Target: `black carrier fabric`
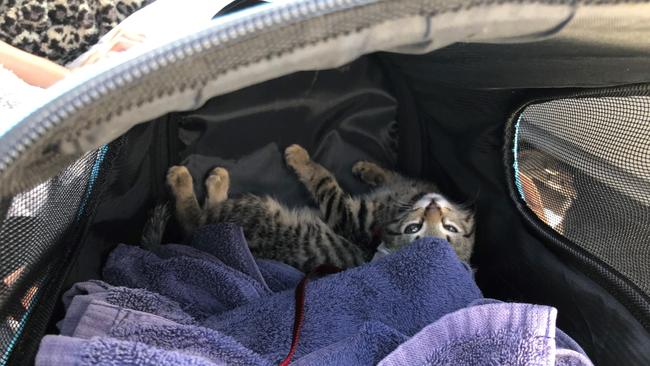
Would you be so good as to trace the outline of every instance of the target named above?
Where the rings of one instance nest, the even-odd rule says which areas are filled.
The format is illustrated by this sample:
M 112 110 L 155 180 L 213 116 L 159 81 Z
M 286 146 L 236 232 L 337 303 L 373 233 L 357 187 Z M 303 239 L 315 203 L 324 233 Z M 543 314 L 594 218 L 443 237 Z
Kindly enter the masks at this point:
M 370 160 L 413 177 L 434 181 L 451 200 L 477 203 L 476 249 L 472 259 L 477 282 L 486 297 L 555 306 L 559 311 L 558 325 L 583 347 L 596 365 L 650 365 L 650 267 L 647 260 L 650 255 L 650 100 L 645 85 L 619 87 L 633 80 L 644 81 L 648 55 L 634 52 L 632 67 L 612 69 L 605 79 L 583 67 L 596 58 L 598 71 L 610 66 L 616 50 L 543 43 L 538 47 L 527 45 L 479 45 L 457 44 L 429 54 L 413 55 L 374 53 L 335 69 L 294 73 L 211 99 L 197 110 L 171 113 L 134 127 L 114 141 L 91 152 L 42 185 L 0 203 L 0 214 L 5 215 L 0 235 L 0 364 L 30 364 L 43 334 L 56 332 L 55 322 L 64 317 L 60 294 L 75 282 L 100 278 L 103 261 L 117 243 L 137 244 L 151 207 L 170 198 L 163 180 L 170 165 L 187 164 L 201 197 L 205 174 L 216 165 L 228 168 L 232 176 L 231 195 L 247 192 L 269 194 L 292 207 L 313 204 L 293 174 L 283 165 L 282 152 L 287 145 L 299 143 L 336 175 L 344 189 L 355 195 L 368 189 L 351 175 L 351 165 L 358 160 Z M 165 242 L 180 241 L 174 221 L 165 233 Z M 567 66 L 566 59 L 582 52 L 591 56 Z M 599 89 L 577 88 L 573 85 L 590 85 Z M 536 71 L 545 66 L 546 74 Z

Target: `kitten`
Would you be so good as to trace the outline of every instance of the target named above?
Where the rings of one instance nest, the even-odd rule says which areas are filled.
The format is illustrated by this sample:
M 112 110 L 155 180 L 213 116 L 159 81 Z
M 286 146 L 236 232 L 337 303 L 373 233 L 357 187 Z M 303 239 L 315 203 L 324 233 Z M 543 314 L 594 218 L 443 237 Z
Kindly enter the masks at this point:
M 185 166 L 173 166 L 168 171 L 167 182 L 175 198 L 176 217 L 187 235 L 201 225 L 220 222 L 232 222 L 242 226 L 251 250 L 255 256 L 281 261 L 307 272 L 320 264 L 328 264 L 343 268 L 353 267 L 371 260 L 377 249 L 376 238 L 381 240 L 383 249 L 392 252 L 416 239 L 426 236 L 443 238 L 450 242 L 460 259 L 468 261 L 472 252 L 474 240 L 474 218 L 472 212 L 446 200 L 433 184 L 406 178 L 370 162 L 360 161 L 353 166 L 353 173 L 376 189 L 367 195 L 352 197 L 343 191 L 332 174 L 321 165 L 311 160 L 306 150 L 296 144 L 285 149 L 285 162 L 297 175 L 318 205 L 320 210 L 306 208 L 290 210 L 269 196 L 244 195 L 240 198 L 228 199 L 229 173 L 223 168 L 213 168 L 205 182 L 207 196 L 203 208 L 200 207 L 193 189 L 192 177 Z

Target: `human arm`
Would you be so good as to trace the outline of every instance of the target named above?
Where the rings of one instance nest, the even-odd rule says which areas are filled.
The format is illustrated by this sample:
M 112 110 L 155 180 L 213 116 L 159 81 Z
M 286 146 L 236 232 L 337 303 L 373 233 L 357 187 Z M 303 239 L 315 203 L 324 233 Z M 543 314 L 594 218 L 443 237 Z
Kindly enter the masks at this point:
M 0 41 L 0 62 L 6 69 L 10 70 L 17 76 L 29 84 L 44 88 L 48 87 L 67 76 L 71 72 L 68 69 L 44 58 L 33 55 L 18 49 L 4 42 Z

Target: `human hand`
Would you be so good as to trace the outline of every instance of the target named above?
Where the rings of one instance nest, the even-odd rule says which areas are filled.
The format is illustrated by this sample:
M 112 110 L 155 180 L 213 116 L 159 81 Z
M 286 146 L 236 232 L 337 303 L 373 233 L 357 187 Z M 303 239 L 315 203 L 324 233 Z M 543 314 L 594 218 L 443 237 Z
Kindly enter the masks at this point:
M 109 32 L 97 45 L 92 48 L 86 58 L 77 65 L 77 67 L 81 67 L 93 64 L 103 59 L 109 58 L 116 53 L 121 53 L 135 46 L 142 44 L 145 40 L 145 36 L 139 33 L 130 32 L 118 27 Z

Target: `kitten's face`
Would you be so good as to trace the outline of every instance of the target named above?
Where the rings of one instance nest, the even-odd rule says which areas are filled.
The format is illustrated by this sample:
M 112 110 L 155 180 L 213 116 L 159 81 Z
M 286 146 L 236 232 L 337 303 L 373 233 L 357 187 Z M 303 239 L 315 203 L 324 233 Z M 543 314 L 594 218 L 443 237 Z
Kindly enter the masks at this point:
M 446 200 L 442 195 L 431 193 L 426 195 L 414 204 L 410 210 L 401 213 L 391 222 L 383 228 L 382 239 L 385 246 L 392 251 L 422 237 L 431 236 L 441 238 L 449 241 L 461 260 L 468 261 L 472 251 L 474 242 L 474 213 L 470 210 L 464 209 Z

